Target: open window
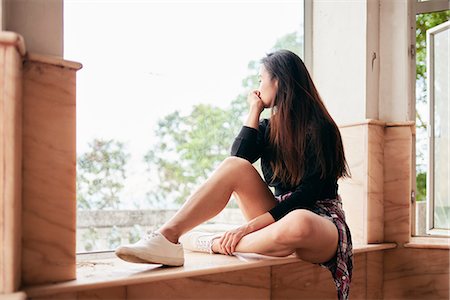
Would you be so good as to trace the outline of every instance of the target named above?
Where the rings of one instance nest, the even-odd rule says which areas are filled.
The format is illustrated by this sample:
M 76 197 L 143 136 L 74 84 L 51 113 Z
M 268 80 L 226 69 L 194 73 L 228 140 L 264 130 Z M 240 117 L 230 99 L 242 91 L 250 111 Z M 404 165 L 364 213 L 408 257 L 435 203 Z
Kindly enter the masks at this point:
M 449 81 L 449 32 L 448 25 L 450 18 L 450 1 L 444 0 L 415 1 L 415 51 L 411 52 L 415 55 L 415 104 L 416 120 L 415 151 L 416 155 L 415 166 L 415 195 L 414 199 L 415 225 L 412 231 L 415 236 L 448 236 L 450 225 L 449 165 Z
M 109 250 L 121 244 L 137 241 L 145 231 L 157 228 L 168 219 L 195 189 L 229 153 L 229 149 L 247 111 L 246 96 L 249 90 L 257 87 L 258 60 L 271 51 L 281 48 L 290 49 L 305 59 L 305 41 L 312 37 L 306 33 L 305 7 L 311 0 L 281 1 L 185 1 L 114 1 L 98 2 L 66 0 L 64 4 L 64 58 L 83 62 L 83 70 L 77 74 L 77 252 Z M 222 224 L 239 224 L 239 220 L 231 207 L 216 221 Z
M 427 191 L 427 233 L 431 234 L 448 235 L 450 231 L 450 195 L 449 191 L 450 185 L 450 20 L 427 30 L 427 55 L 428 77 L 427 83 L 428 91 L 429 119 L 428 135 L 429 149 L 429 155 Z

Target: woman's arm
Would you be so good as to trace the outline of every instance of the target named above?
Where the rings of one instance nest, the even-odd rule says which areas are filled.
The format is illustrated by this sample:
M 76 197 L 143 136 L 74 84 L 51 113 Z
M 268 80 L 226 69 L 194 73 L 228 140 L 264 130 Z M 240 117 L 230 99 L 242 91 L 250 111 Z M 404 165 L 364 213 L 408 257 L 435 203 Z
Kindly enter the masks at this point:
M 268 122 L 267 120 L 259 121 L 260 115 L 264 108 L 264 105 L 262 101 L 259 97 L 259 93 L 256 89 L 248 95 L 248 102 L 250 107 L 247 119 L 233 143 L 231 149 L 231 155 L 243 158 L 253 163 L 260 157 L 264 146 L 264 136 Z
M 244 236 L 248 234 L 261 229 L 275 222 L 275 221 L 271 214 L 267 212 L 267 213 L 259 216 L 253 219 L 247 223 L 235 229 L 225 232 L 223 236 L 218 240 L 218 245 L 221 253 L 231 255 L 235 251 L 235 247 Z

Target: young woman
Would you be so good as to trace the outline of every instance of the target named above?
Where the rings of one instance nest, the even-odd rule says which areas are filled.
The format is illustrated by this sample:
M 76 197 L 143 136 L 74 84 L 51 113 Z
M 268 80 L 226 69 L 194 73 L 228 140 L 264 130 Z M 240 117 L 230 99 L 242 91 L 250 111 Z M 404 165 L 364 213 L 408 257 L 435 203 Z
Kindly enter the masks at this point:
M 249 94 L 248 99 L 250 108 L 247 120 L 232 145 L 231 156 L 223 161 L 210 177 L 189 198 L 177 213 L 158 230 L 135 244 L 120 247 L 115 251 L 118 257 L 131 262 L 154 263 L 176 266 L 184 265 L 183 247 L 189 250 L 232 255 L 236 252 L 255 253 L 271 256 L 286 256 L 294 254 L 301 259 L 328 268 L 332 273 L 340 299 L 347 298 L 352 271 L 352 247 L 350 231 L 346 223 L 336 180 L 349 174 L 339 130 L 323 103 L 302 60 L 291 51 L 281 50 L 263 57 L 259 75 L 260 87 Z M 218 214 L 224 208 L 233 193 L 247 221 L 244 225 L 219 235 L 188 231 Z M 265 182 L 260 176 L 252 164 L 260 157 Z M 265 108 L 272 108 L 270 119 L 260 120 L 260 115 Z M 269 186 L 274 187 L 275 195 L 270 191 Z

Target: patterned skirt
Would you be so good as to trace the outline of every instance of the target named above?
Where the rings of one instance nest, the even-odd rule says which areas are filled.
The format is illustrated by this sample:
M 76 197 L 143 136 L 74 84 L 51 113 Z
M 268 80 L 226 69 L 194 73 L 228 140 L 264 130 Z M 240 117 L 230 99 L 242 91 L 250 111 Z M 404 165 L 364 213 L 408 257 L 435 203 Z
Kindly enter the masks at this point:
M 353 261 L 352 240 L 350 230 L 345 220 L 345 215 L 342 206 L 342 201 L 339 194 L 336 199 L 326 199 L 317 201 L 311 211 L 333 222 L 338 230 L 339 237 L 336 255 L 330 260 L 324 263 L 318 264 L 331 272 L 333 279 L 335 283 L 339 300 L 349 298 L 349 290 L 352 277 Z M 275 197 L 280 202 L 290 196 L 290 193 Z

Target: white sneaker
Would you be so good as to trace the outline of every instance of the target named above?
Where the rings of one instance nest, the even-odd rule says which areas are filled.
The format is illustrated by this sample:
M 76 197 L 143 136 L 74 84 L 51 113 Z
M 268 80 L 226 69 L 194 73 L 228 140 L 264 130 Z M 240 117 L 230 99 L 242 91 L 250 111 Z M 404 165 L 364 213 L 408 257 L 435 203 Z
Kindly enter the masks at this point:
M 213 240 L 221 237 L 222 234 L 213 233 L 205 232 L 193 231 L 185 234 L 181 236 L 179 240 L 185 249 L 192 251 L 199 252 L 203 252 L 213 254 L 212 248 Z
M 115 254 L 121 259 L 129 262 L 140 263 L 161 264 L 171 266 L 182 266 L 184 263 L 184 255 L 183 246 L 179 243 L 175 244 L 167 240 L 161 233 L 155 232 L 147 234 L 147 236 L 135 243 L 130 245 L 119 246 L 115 251 Z

